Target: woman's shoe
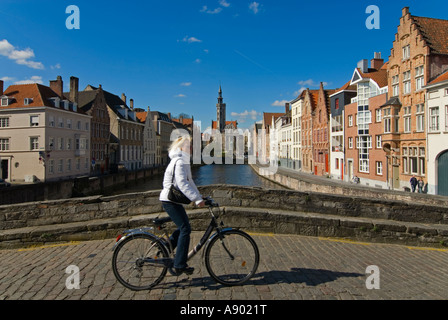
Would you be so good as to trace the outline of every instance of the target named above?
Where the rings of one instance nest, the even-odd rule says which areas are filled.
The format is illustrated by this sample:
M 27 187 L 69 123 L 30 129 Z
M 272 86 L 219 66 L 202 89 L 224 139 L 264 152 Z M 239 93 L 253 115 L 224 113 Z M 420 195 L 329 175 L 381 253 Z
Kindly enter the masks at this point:
M 190 275 L 194 272 L 194 268 L 192 267 L 186 267 L 184 268 L 179 268 L 181 269 L 176 268 L 174 269 L 176 276 L 179 276 L 184 273 L 188 275 Z

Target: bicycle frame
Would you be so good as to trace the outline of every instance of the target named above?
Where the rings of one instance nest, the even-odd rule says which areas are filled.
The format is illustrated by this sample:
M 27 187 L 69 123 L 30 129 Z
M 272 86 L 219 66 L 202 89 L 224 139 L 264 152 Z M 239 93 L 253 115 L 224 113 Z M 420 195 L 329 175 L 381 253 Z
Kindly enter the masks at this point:
M 197 245 L 188 253 L 187 261 L 193 258 L 205 245 L 211 241 L 214 237 L 219 236 L 225 231 L 233 230 L 233 228 L 224 228 L 220 227 L 215 216 L 213 212 L 214 207 L 218 208 L 219 212 L 221 213 L 218 205 L 210 204 L 208 207 L 211 217 L 211 221 L 204 234 Z M 112 250 L 114 250 L 121 242 L 130 237 L 142 234 L 146 234 L 155 237 L 164 247 L 168 247 L 160 240 L 164 238 L 155 235 L 155 227 L 148 227 L 146 228 L 131 229 L 123 232 L 123 235 L 118 236 L 115 244 Z M 170 259 L 164 258 L 156 259 L 145 259 L 145 262 L 149 263 L 153 263 L 157 265 L 170 267 L 169 263 L 173 261 L 173 249 L 169 242 L 169 248 L 167 248 L 170 255 Z M 217 231 L 212 235 L 212 234 L 215 229 Z M 168 236 L 167 232 L 163 233 Z M 221 226 L 223 225 L 221 221 Z

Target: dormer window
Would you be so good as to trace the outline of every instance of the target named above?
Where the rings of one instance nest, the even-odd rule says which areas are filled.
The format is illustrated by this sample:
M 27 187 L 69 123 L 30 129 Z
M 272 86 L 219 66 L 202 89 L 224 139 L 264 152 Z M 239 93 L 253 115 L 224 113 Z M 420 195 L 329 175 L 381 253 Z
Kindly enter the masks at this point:
M 24 101 L 24 105 L 26 106 L 32 103 L 33 101 L 33 99 L 31 98 L 25 98 Z
M 2 107 L 7 106 L 9 106 L 10 100 L 8 97 L 2 97 L 1 100 L 1 105 Z

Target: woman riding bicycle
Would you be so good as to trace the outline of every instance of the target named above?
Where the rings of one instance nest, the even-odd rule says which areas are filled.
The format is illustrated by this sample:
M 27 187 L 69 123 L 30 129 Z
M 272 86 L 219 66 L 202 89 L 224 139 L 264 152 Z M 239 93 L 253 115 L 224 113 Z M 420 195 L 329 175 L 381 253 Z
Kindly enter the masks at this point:
M 170 240 L 174 247 L 178 246 L 174 262 L 174 266 L 177 276 L 183 273 L 192 274 L 195 269 L 187 266 L 187 260 L 190 241 L 191 228 L 187 214 L 183 205 L 169 200 L 168 195 L 172 184 L 176 187 L 190 200 L 200 207 L 204 207 L 205 203 L 202 196 L 196 186 L 192 178 L 190 165 L 191 143 L 191 138 L 185 135 L 176 139 L 171 145 L 169 149 L 169 156 L 171 160 L 165 172 L 163 183 L 163 189 L 160 195 L 159 199 L 162 203 L 163 208 L 168 214 L 176 225 L 178 229 L 171 235 Z

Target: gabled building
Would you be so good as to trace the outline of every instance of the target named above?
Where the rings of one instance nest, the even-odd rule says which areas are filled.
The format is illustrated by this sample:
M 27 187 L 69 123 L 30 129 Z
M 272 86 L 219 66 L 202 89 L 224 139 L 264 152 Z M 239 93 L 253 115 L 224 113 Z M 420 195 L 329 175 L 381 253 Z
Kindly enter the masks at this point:
M 302 141 L 301 155 L 302 161 L 302 171 L 306 173 L 314 173 L 314 169 L 313 156 L 314 152 L 313 143 L 313 118 L 318 99 L 319 94 L 319 90 L 312 90 L 306 89 L 304 92 L 302 111 L 301 125 Z
M 330 175 L 332 179 L 344 180 L 345 170 L 345 150 L 347 146 L 344 142 L 344 129 L 346 124 L 345 121 L 345 106 L 351 103 L 352 98 L 356 97 L 357 93 L 357 89 L 356 85 L 351 85 L 351 81 L 348 81 L 345 85 L 335 91 L 330 97 L 331 112 L 330 117 L 330 122 L 329 126 L 330 130 Z M 348 179 L 352 179 L 354 177 L 349 175 Z
M 157 111 L 150 111 L 151 117 L 158 141 L 156 156 L 156 164 L 163 166 L 168 165 L 170 160 L 168 150 L 171 144 L 171 133 L 175 128 L 171 119 L 171 115 Z
M 65 99 L 62 90 L 64 84 L 60 76 L 55 80 L 50 82 L 50 87 L 39 84 L 33 84 L 13 85 L 3 92 L 3 81 L 0 81 L 0 157 L 1 167 L 0 174 L 3 179 L 13 182 L 42 182 L 56 180 L 62 180 L 90 174 L 90 127 L 91 117 L 78 108 L 77 104 Z
M 101 85 L 97 88 L 91 87 L 93 90 L 83 91 L 79 92 L 79 79 L 75 77 L 70 77 L 70 91 L 63 94 L 71 101 L 78 104 L 78 107 L 91 117 L 91 134 L 90 138 L 91 150 L 90 156 L 91 166 L 91 172 L 93 175 L 106 173 L 109 172 L 109 167 L 110 163 L 109 159 L 110 155 L 110 119 L 105 96 Z
M 383 121 L 381 111 L 381 107 L 387 100 L 388 83 L 387 80 L 387 63 L 385 64 L 379 53 L 375 53 L 375 57 L 371 61 L 370 69 L 367 60 L 362 60 L 358 63 L 358 67 L 354 70 L 350 85 L 356 88 L 356 96 L 351 99 L 351 103 L 344 106 L 345 141 L 346 180 L 351 180 L 356 176 L 362 184 L 376 187 L 387 188 L 388 184 L 387 166 L 386 155 L 383 149 L 382 141 L 383 127 Z
M 409 8 L 405 6 L 402 10 L 402 14 L 389 59 L 388 73 L 389 93 L 389 99 L 382 107 L 384 130 L 382 139 L 389 161 L 389 170 L 388 175 L 392 178 L 391 188 L 402 190 L 409 187 L 409 180 L 413 175 L 426 179 L 427 173 L 428 150 L 426 141 L 427 133 L 426 123 L 429 116 L 426 112 L 426 91 L 424 86 L 448 69 L 448 20 L 420 17 L 411 15 Z
M 143 138 L 143 168 L 151 168 L 159 165 L 157 162 L 157 138 L 156 131 L 154 127 L 154 123 L 151 116 L 151 112 L 149 106 L 145 112 L 143 109 L 136 109 L 136 115 L 140 122 L 145 123 Z
M 110 121 L 110 154 L 109 158 L 111 170 L 115 172 L 117 168 L 133 171 L 143 168 L 143 136 L 144 124 L 136 117 L 136 113 L 134 109 L 134 101 L 130 99 L 130 106 L 127 105 L 127 99 L 124 93 L 121 98 L 114 94 L 102 89 L 106 103 Z M 98 88 L 88 85 L 84 91 L 86 92 L 98 90 Z
M 330 157 L 329 127 L 330 109 L 330 95 L 336 91 L 334 90 L 325 90 L 322 82 L 318 91 L 318 98 L 316 106 L 312 116 L 313 162 L 313 169 L 314 175 L 321 176 L 329 175 L 330 171 L 329 161 Z
M 292 169 L 297 170 L 302 170 L 302 127 L 301 129 L 302 121 L 302 110 L 303 108 L 305 91 L 302 91 L 298 97 L 290 102 L 291 110 L 292 137 L 292 148 L 291 153 L 292 165 Z

